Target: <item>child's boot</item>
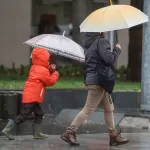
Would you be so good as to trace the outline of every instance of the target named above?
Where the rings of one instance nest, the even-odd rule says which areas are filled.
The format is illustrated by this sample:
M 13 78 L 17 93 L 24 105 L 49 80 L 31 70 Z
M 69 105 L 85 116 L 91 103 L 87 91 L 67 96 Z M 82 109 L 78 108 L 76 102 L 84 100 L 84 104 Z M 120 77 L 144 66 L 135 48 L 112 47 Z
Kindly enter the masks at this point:
M 43 139 L 48 138 L 48 135 L 42 133 L 41 130 L 41 124 L 33 124 L 33 138 L 36 139 Z
M 14 121 L 10 119 L 8 123 L 4 129 L 3 128 L 2 133 L 10 140 L 14 140 L 15 139 L 11 133 L 11 131 L 16 125 Z

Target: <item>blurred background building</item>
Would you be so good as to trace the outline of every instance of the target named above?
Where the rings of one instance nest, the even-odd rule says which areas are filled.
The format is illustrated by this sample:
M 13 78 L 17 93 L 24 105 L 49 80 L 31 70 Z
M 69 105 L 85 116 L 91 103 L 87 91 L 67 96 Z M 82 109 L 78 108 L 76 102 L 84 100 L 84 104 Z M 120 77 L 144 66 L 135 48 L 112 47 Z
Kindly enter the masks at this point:
M 74 2 L 71 0 L 12 0 L 14 1 L 6 0 L 0 0 L 0 16 L 1 20 L 0 27 L 0 63 L 6 67 L 12 67 L 12 64 L 15 64 L 15 67 L 20 67 L 21 64 L 25 65 L 29 65 L 30 48 L 22 43 L 35 35 L 46 33 L 51 33 L 62 34 L 63 31 L 66 31 L 66 36 L 72 37 L 73 35 L 75 41 L 80 41 L 75 39 L 79 38 L 78 26 L 89 13 L 99 8 L 109 5 L 109 0 L 75 0 L 79 2 Z M 128 58 L 128 30 L 123 30 L 118 32 L 119 37 L 119 41 L 122 45 L 123 51 L 117 63 L 117 67 L 123 65 L 127 66 Z M 113 3 L 126 4 L 130 4 L 130 0 L 118 0 Z M 114 44 L 112 40 L 112 36 L 111 33 L 108 39 L 110 39 L 112 44 Z M 76 33 L 74 34 L 73 29 Z

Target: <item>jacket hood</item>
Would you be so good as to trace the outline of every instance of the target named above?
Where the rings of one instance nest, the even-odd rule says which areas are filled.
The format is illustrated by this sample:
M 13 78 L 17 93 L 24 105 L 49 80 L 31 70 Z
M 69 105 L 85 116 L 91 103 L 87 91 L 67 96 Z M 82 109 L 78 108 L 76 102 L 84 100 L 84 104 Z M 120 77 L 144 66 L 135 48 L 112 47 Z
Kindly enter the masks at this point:
M 102 37 L 100 33 L 101 32 L 85 32 L 87 33 L 83 33 L 82 36 L 82 41 L 83 47 L 88 48 L 92 45 L 92 44 L 97 38 L 101 38 Z
M 49 64 L 48 64 L 50 56 L 49 52 L 45 49 L 43 48 L 35 48 L 34 50 L 33 48 L 32 55 L 32 65 L 38 65 L 43 66 L 47 68 L 49 67 Z

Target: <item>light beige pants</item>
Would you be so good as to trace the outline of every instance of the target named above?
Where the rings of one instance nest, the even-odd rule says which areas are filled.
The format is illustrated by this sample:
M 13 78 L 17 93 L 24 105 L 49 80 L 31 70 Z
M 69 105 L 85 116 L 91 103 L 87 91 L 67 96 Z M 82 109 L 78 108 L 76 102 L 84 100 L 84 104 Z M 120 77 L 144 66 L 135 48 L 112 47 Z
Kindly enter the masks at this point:
M 90 85 L 86 86 L 86 87 L 88 91 L 88 94 L 86 102 L 84 107 L 77 115 L 74 119 L 71 125 L 72 127 L 73 125 L 76 131 L 82 123 L 95 111 L 99 104 L 101 104 L 103 106 L 104 110 L 104 114 L 105 122 L 109 131 L 115 131 L 114 118 L 113 109 L 114 111 L 114 106 L 111 98 L 109 94 L 101 87 L 97 85 Z

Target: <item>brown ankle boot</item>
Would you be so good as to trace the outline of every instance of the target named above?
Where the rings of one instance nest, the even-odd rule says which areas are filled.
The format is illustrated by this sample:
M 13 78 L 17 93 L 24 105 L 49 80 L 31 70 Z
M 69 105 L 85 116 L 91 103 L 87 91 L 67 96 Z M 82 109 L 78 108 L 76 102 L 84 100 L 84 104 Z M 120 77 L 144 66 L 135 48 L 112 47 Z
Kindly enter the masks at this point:
M 81 145 L 77 142 L 76 137 L 75 131 L 73 131 L 70 127 L 68 128 L 67 129 L 61 136 L 61 139 L 68 143 L 72 146 L 77 146 Z
M 110 146 L 114 146 L 121 145 L 125 144 L 129 142 L 130 141 L 122 137 L 121 137 L 120 133 L 121 135 L 121 129 L 119 133 L 114 132 L 110 133 Z

